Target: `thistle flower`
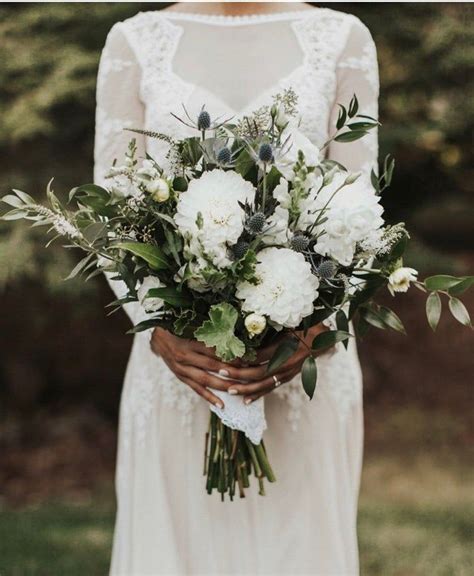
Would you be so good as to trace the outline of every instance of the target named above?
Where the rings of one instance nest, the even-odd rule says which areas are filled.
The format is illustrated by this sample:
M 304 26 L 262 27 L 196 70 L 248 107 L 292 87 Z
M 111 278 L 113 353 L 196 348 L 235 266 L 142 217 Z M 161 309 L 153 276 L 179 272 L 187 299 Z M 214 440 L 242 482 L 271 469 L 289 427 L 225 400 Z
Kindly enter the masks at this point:
M 197 124 L 198 129 L 202 131 L 209 129 L 211 126 L 211 118 L 209 113 L 204 109 L 202 109 L 198 117 Z
M 232 251 L 234 256 L 236 260 L 238 260 L 245 256 L 245 255 L 248 250 L 250 244 L 246 241 L 240 240 L 232 247 Z
M 336 272 L 336 266 L 334 262 L 330 260 L 324 260 L 319 265 L 316 270 L 317 275 L 325 279 L 329 279 L 333 278 Z
M 295 234 L 291 239 L 290 243 L 290 247 L 295 251 L 298 252 L 304 252 L 307 248 L 309 244 L 309 238 L 302 234 Z
M 232 155 L 230 150 L 228 147 L 225 147 L 221 148 L 217 155 L 217 160 L 219 164 L 227 164 L 231 161 Z
M 260 145 L 258 153 L 259 160 L 264 163 L 270 163 L 273 159 L 273 149 L 270 143 L 264 143 Z
M 250 217 L 247 223 L 247 227 L 250 232 L 254 234 L 260 233 L 263 229 L 265 222 L 265 215 L 261 212 L 257 212 Z

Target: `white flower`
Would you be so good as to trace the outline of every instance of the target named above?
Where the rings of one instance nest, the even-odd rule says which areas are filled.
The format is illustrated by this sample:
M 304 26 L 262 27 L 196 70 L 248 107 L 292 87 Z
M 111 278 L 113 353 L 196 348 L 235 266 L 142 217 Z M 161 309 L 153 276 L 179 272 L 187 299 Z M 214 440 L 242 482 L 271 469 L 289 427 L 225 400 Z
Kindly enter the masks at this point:
M 282 142 L 288 141 L 285 147 L 285 151 L 281 156 L 277 158 L 275 163 L 277 168 L 287 180 L 292 180 L 294 176 L 293 167 L 297 160 L 299 151 L 303 152 L 307 166 L 316 166 L 320 163 L 319 158 L 320 152 L 319 148 L 312 143 L 298 128 L 293 122 L 290 122 L 282 132 L 281 137 Z
M 258 261 L 255 272 L 258 281 L 257 285 L 246 282 L 242 282 L 237 285 L 236 295 L 242 302 L 242 310 L 269 317 L 272 321 L 281 326 L 294 328 L 298 326 L 304 318 L 313 312 L 313 304 L 318 296 L 319 281 L 312 273 L 310 264 L 304 259 L 303 255 L 286 248 L 269 247 L 263 250 L 258 255 Z
M 157 277 L 149 276 L 144 279 L 137 292 L 138 298 L 141 305 L 145 312 L 155 312 L 162 308 L 164 302 L 161 298 L 157 298 L 153 297 L 147 298 L 148 291 L 152 289 L 166 287 Z
M 285 108 L 283 104 L 280 104 L 277 109 L 276 111 L 275 120 L 275 124 L 278 128 L 282 129 L 288 124 L 289 120 L 289 118 L 285 111 Z
M 263 332 L 266 326 L 266 317 L 258 314 L 252 313 L 245 318 L 244 323 L 248 333 L 249 333 L 250 338 Z
M 169 199 L 170 195 L 170 191 L 168 182 L 161 178 L 157 178 L 159 179 L 152 180 L 146 183 L 145 186 L 146 190 L 152 195 L 153 200 L 159 203 L 164 202 Z
M 218 268 L 228 267 L 232 262 L 227 253 L 228 246 L 236 243 L 243 231 L 245 214 L 239 203 L 253 202 L 255 194 L 255 188 L 235 172 L 219 170 L 214 170 L 205 173 L 198 179 L 191 181 L 187 191 L 180 194 L 177 207 L 177 211 L 174 218 L 179 230 L 188 240 L 190 253 L 198 257 L 204 254 L 209 257 Z
M 267 244 L 286 244 L 288 240 L 288 227 L 289 213 L 287 209 L 277 205 L 273 213 L 266 221 L 266 228 L 262 237 L 263 242 Z
M 151 160 L 145 159 L 142 163 L 141 168 L 137 172 L 137 177 L 145 181 L 155 178 L 160 175 L 154 164 Z
M 400 267 L 393 272 L 389 277 L 388 282 L 389 280 L 388 288 L 393 297 L 396 292 L 407 292 L 411 282 L 416 281 L 418 273 L 415 269 L 407 267 Z
M 134 184 L 129 177 L 123 174 L 119 174 L 113 178 L 112 182 L 110 186 L 110 191 L 112 195 L 117 199 L 122 199 L 126 198 L 130 196 L 135 196 L 139 194 L 139 192 Z
M 357 243 L 372 235 L 374 231 L 379 229 L 384 223 L 382 218 L 383 208 L 379 203 L 381 198 L 376 196 L 369 183 L 362 178 L 344 186 L 337 191 L 344 183 L 347 177 L 343 172 L 335 175 L 330 185 L 324 187 L 316 197 L 315 202 L 319 209 L 324 208 L 329 201 L 328 207 L 324 214 L 327 221 L 318 226 L 315 232 L 324 232 L 318 239 L 315 249 L 317 253 L 334 258 L 344 265 L 349 265 L 352 261 Z

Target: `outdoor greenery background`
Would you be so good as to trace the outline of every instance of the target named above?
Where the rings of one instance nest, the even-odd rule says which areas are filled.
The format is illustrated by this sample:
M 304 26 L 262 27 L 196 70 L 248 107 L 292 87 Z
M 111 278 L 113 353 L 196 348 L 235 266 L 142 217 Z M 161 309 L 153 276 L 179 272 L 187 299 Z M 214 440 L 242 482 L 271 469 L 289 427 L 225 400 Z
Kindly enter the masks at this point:
M 130 343 L 124 314 L 106 318 L 103 308 L 111 296 L 102 278 L 84 285 L 79 281 L 61 282 L 78 257 L 57 247 L 44 250 L 43 232 L 33 232 L 25 225 L 0 225 L 0 495 L 0 572 L 7 575 L 106 574 L 113 509 L 111 485 L 115 451 L 115 431 L 121 381 Z M 469 464 L 472 453 L 472 333 L 445 316 L 435 338 L 424 321 L 424 297 L 419 293 L 397 298 L 394 306 L 408 326 L 409 337 L 383 333 L 371 334 L 359 345 L 365 375 L 366 455 L 360 515 L 361 554 L 365 574 L 404 575 L 463 575 L 471 572 L 473 561 L 470 543 L 474 507 Z M 383 200 L 389 220 L 406 220 L 415 237 L 409 263 L 423 272 L 472 273 L 474 258 L 473 164 L 470 154 L 474 121 L 474 44 L 473 9 L 469 3 L 342 3 L 329 6 L 358 15 L 370 28 L 377 43 L 381 77 L 381 156 L 390 151 L 398 160 L 393 186 Z M 46 182 L 54 175 L 56 192 L 61 193 L 92 178 L 95 78 L 100 51 L 111 25 L 140 11 L 167 6 L 159 3 L 85 3 L 29 4 L 8 3 L 0 5 L 0 195 L 16 186 L 43 200 Z M 472 312 L 474 301 L 472 293 L 464 299 Z

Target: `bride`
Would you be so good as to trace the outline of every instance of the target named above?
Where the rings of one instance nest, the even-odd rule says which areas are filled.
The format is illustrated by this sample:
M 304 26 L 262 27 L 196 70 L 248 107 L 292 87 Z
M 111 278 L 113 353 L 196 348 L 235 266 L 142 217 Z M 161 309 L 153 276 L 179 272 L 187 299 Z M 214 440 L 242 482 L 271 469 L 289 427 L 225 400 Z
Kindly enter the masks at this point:
M 301 348 L 273 380 L 258 366 L 224 365 L 215 358 L 211 350 L 158 329 L 136 335 L 122 393 L 116 483 L 118 506 L 110 574 L 125 576 L 164 575 L 352 575 L 358 573 L 356 514 L 362 455 L 363 432 L 361 374 L 354 343 L 346 350 L 339 345 L 319 358 L 319 386 L 311 403 L 302 396 L 298 375 L 306 352 Z M 215 116 L 239 118 L 272 101 L 272 96 L 290 87 L 297 93 L 303 131 L 319 146 L 334 132 L 339 103 L 347 105 L 356 92 L 363 114 L 377 115 L 378 77 L 375 46 L 367 28 L 353 15 L 298 3 L 179 3 L 166 10 L 143 12 L 111 28 L 102 56 L 98 76 L 95 180 L 100 183 L 114 158 L 122 157 L 130 136 L 125 127 L 159 130 L 181 139 L 188 131 L 169 114 L 180 114 L 182 104 L 196 117 L 203 104 Z M 264 438 L 278 481 L 268 487 L 266 498 L 259 495 L 252 485 L 245 499 L 224 503 L 204 491 L 205 478 L 196 473 L 202 466 L 203 433 L 207 427 L 208 403 L 223 404 L 209 389 L 229 391 L 248 403 L 265 394 L 269 431 Z M 354 144 L 331 144 L 328 155 L 351 170 L 367 174 L 377 161 L 377 137 L 372 132 Z M 150 153 L 159 163 L 165 161 L 166 144 L 140 136 L 137 141 L 140 156 Z M 135 303 L 125 306 L 132 322 L 139 321 L 140 311 Z M 308 340 L 326 328 L 320 325 L 312 328 Z M 272 350 L 263 350 L 258 361 L 268 359 Z M 208 373 L 208 369 L 228 377 L 224 380 Z M 125 290 L 111 282 L 119 297 Z

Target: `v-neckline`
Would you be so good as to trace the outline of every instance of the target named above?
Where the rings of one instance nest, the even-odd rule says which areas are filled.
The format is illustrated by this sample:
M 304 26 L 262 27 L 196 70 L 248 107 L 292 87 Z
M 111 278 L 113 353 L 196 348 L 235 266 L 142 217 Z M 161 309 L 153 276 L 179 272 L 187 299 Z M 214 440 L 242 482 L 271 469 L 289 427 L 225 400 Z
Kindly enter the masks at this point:
M 171 12 L 158 11 L 159 16 L 175 31 L 176 37 L 173 47 L 169 55 L 168 72 L 175 82 L 181 85 L 189 95 L 194 91 L 199 90 L 208 96 L 235 118 L 241 118 L 252 113 L 266 102 L 279 90 L 290 85 L 293 79 L 300 75 L 307 65 L 308 55 L 299 35 L 296 30 L 296 25 L 303 20 L 307 20 L 306 14 L 313 18 L 324 9 L 318 8 L 313 11 L 305 10 L 267 14 L 250 15 L 246 17 L 242 16 L 226 16 Z M 253 97 L 242 107 L 238 108 L 232 106 L 223 98 L 203 86 L 186 80 L 180 75 L 174 71 L 173 63 L 184 28 L 175 22 L 182 21 L 194 21 L 205 24 L 236 26 L 250 24 L 261 24 L 278 21 L 289 21 L 302 55 L 301 63 L 285 75 Z

